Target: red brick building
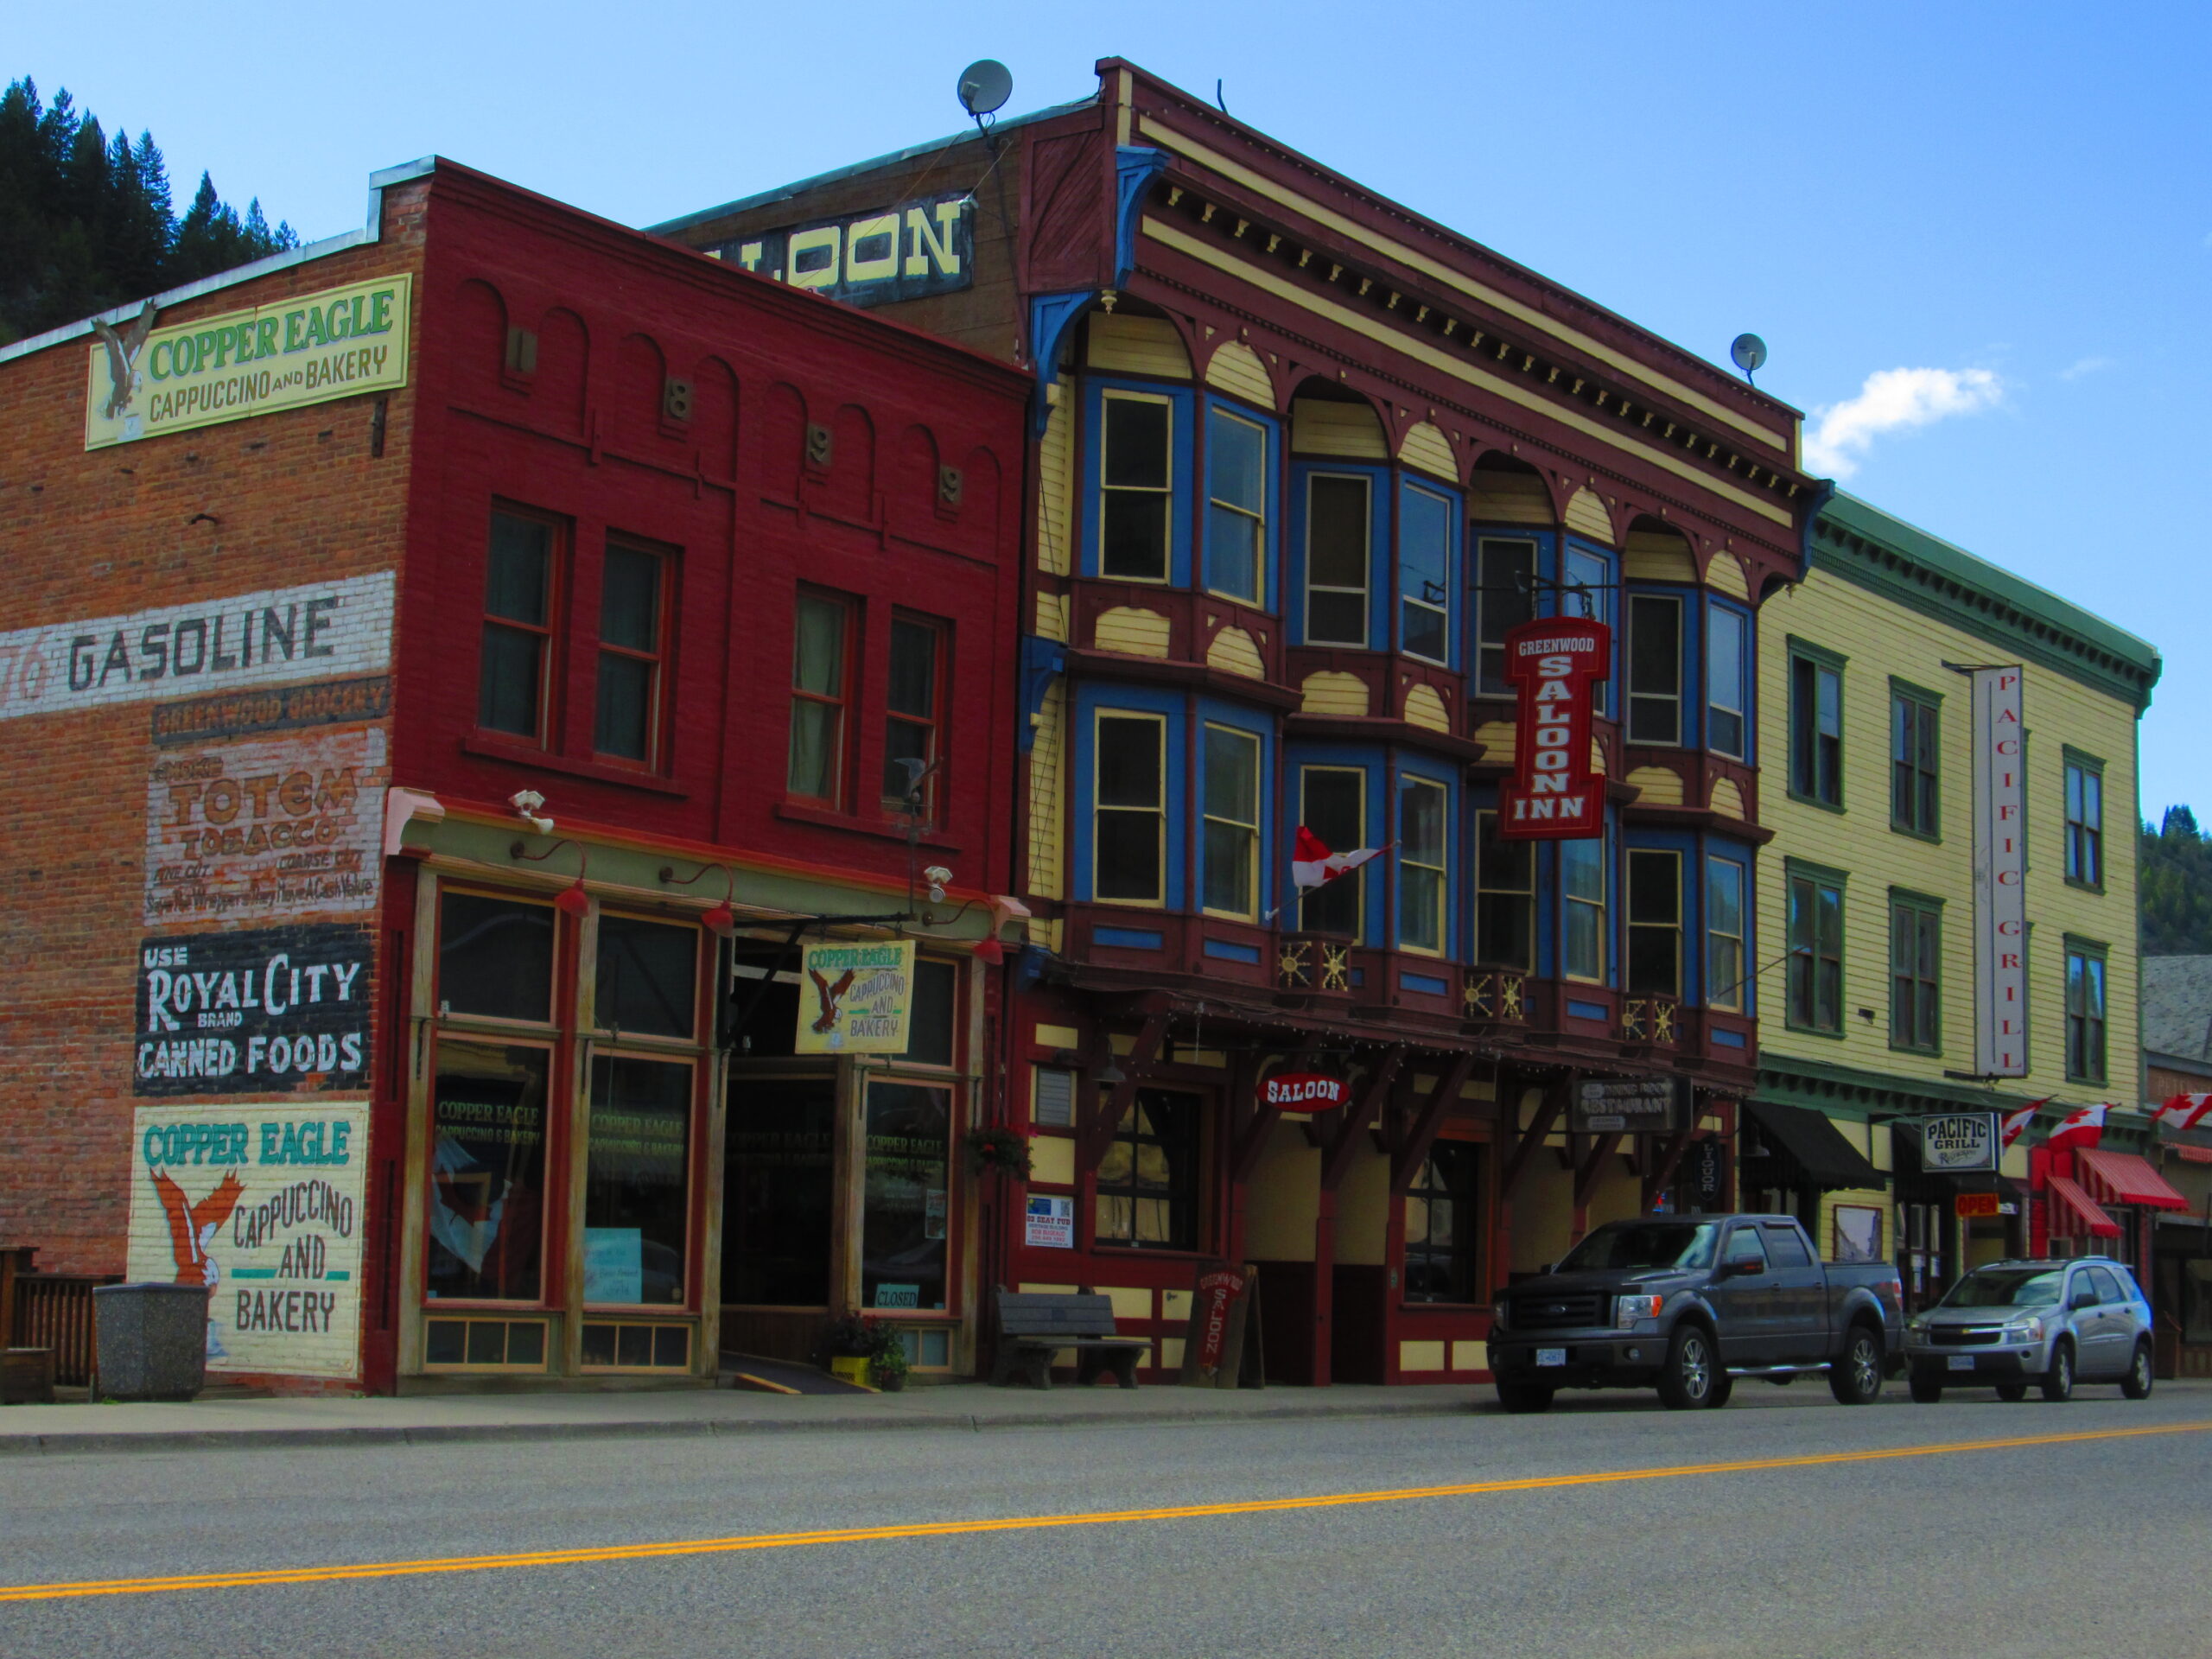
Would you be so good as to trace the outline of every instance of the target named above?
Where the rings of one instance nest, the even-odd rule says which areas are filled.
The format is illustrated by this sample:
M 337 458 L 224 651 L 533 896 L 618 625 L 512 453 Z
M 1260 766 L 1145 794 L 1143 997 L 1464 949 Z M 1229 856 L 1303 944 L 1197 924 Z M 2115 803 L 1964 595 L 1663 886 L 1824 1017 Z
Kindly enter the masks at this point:
M 839 1308 L 889 1309 L 923 1370 L 969 1365 L 982 1229 L 960 1138 L 981 1116 L 996 929 L 1013 919 L 1010 838 L 1027 376 L 976 355 L 437 161 L 378 175 L 365 229 L 0 353 L 0 711 L 13 842 L 0 868 L 17 899 L 0 929 L 18 971 L 4 1026 L 11 1077 L 0 1099 L 0 1244 L 37 1246 L 42 1269 L 208 1284 L 211 1366 L 301 1387 L 467 1386 L 462 1378 L 708 1379 L 723 1347 L 803 1356 Z

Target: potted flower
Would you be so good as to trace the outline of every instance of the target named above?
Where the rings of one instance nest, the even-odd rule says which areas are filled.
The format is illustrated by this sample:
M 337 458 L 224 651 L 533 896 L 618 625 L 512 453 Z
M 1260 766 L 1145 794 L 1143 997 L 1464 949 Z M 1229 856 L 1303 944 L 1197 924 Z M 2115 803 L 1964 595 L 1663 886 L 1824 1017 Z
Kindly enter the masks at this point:
M 817 1362 L 839 1379 L 857 1384 L 864 1383 L 880 1339 L 878 1332 L 857 1313 L 849 1313 L 832 1321 L 823 1334 L 817 1355 Z
M 904 1346 L 894 1332 L 886 1329 L 879 1332 L 879 1345 L 868 1362 L 868 1376 L 873 1385 L 884 1392 L 903 1391 L 910 1365 Z
M 1032 1173 L 1031 1151 L 1027 1137 L 1016 1129 L 1006 1126 L 977 1127 L 968 1131 L 963 1142 L 971 1171 L 977 1174 L 1001 1173 L 1020 1179 L 1027 1179 Z

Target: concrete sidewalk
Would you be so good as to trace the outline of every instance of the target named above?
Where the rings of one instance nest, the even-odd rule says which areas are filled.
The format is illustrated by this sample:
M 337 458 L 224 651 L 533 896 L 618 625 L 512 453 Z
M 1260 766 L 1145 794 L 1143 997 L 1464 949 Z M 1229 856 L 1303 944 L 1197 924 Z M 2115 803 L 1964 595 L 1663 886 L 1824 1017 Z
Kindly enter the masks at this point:
M 0 1408 L 0 1456 L 22 1455 L 649 1436 L 932 1429 L 963 1431 L 1187 1421 L 1250 1421 L 1461 1413 L 1490 1398 L 1490 1391 L 1461 1385 L 1219 1390 L 1158 1386 L 1128 1391 L 1109 1386 L 1056 1388 L 1048 1391 L 958 1382 L 872 1395 L 784 1395 L 728 1389 L 592 1394 L 562 1393 L 350 1398 L 218 1398 L 189 1402 L 22 1405 Z

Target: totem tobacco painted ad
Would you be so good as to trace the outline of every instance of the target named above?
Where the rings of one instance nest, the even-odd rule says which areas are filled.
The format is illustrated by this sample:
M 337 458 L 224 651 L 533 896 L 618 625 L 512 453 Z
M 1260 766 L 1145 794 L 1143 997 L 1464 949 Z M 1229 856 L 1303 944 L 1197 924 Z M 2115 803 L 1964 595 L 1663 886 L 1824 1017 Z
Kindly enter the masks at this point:
M 273 1093 L 363 1088 L 367 1081 L 372 934 L 365 926 L 321 925 L 144 938 L 141 944 L 137 978 L 134 1088 L 140 1096 Z
M 209 1370 L 347 1378 L 358 1375 L 369 1107 L 365 1101 L 141 1107 L 136 1111 L 127 1268 L 132 1280 L 202 1286 L 209 1292 L 207 1363 Z

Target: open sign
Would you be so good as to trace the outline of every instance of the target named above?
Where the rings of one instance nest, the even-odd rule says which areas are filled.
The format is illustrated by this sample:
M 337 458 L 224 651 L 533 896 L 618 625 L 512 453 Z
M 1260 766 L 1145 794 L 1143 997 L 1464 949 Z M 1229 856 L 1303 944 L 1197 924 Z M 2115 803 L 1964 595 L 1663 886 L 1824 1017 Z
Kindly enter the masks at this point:
M 1332 1109 L 1347 1103 L 1349 1091 L 1343 1080 L 1319 1074 L 1294 1072 L 1277 1074 L 1266 1079 L 1262 1085 L 1260 1100 L 1264 1107 L 1281 1111 L 1311 1113 Z

